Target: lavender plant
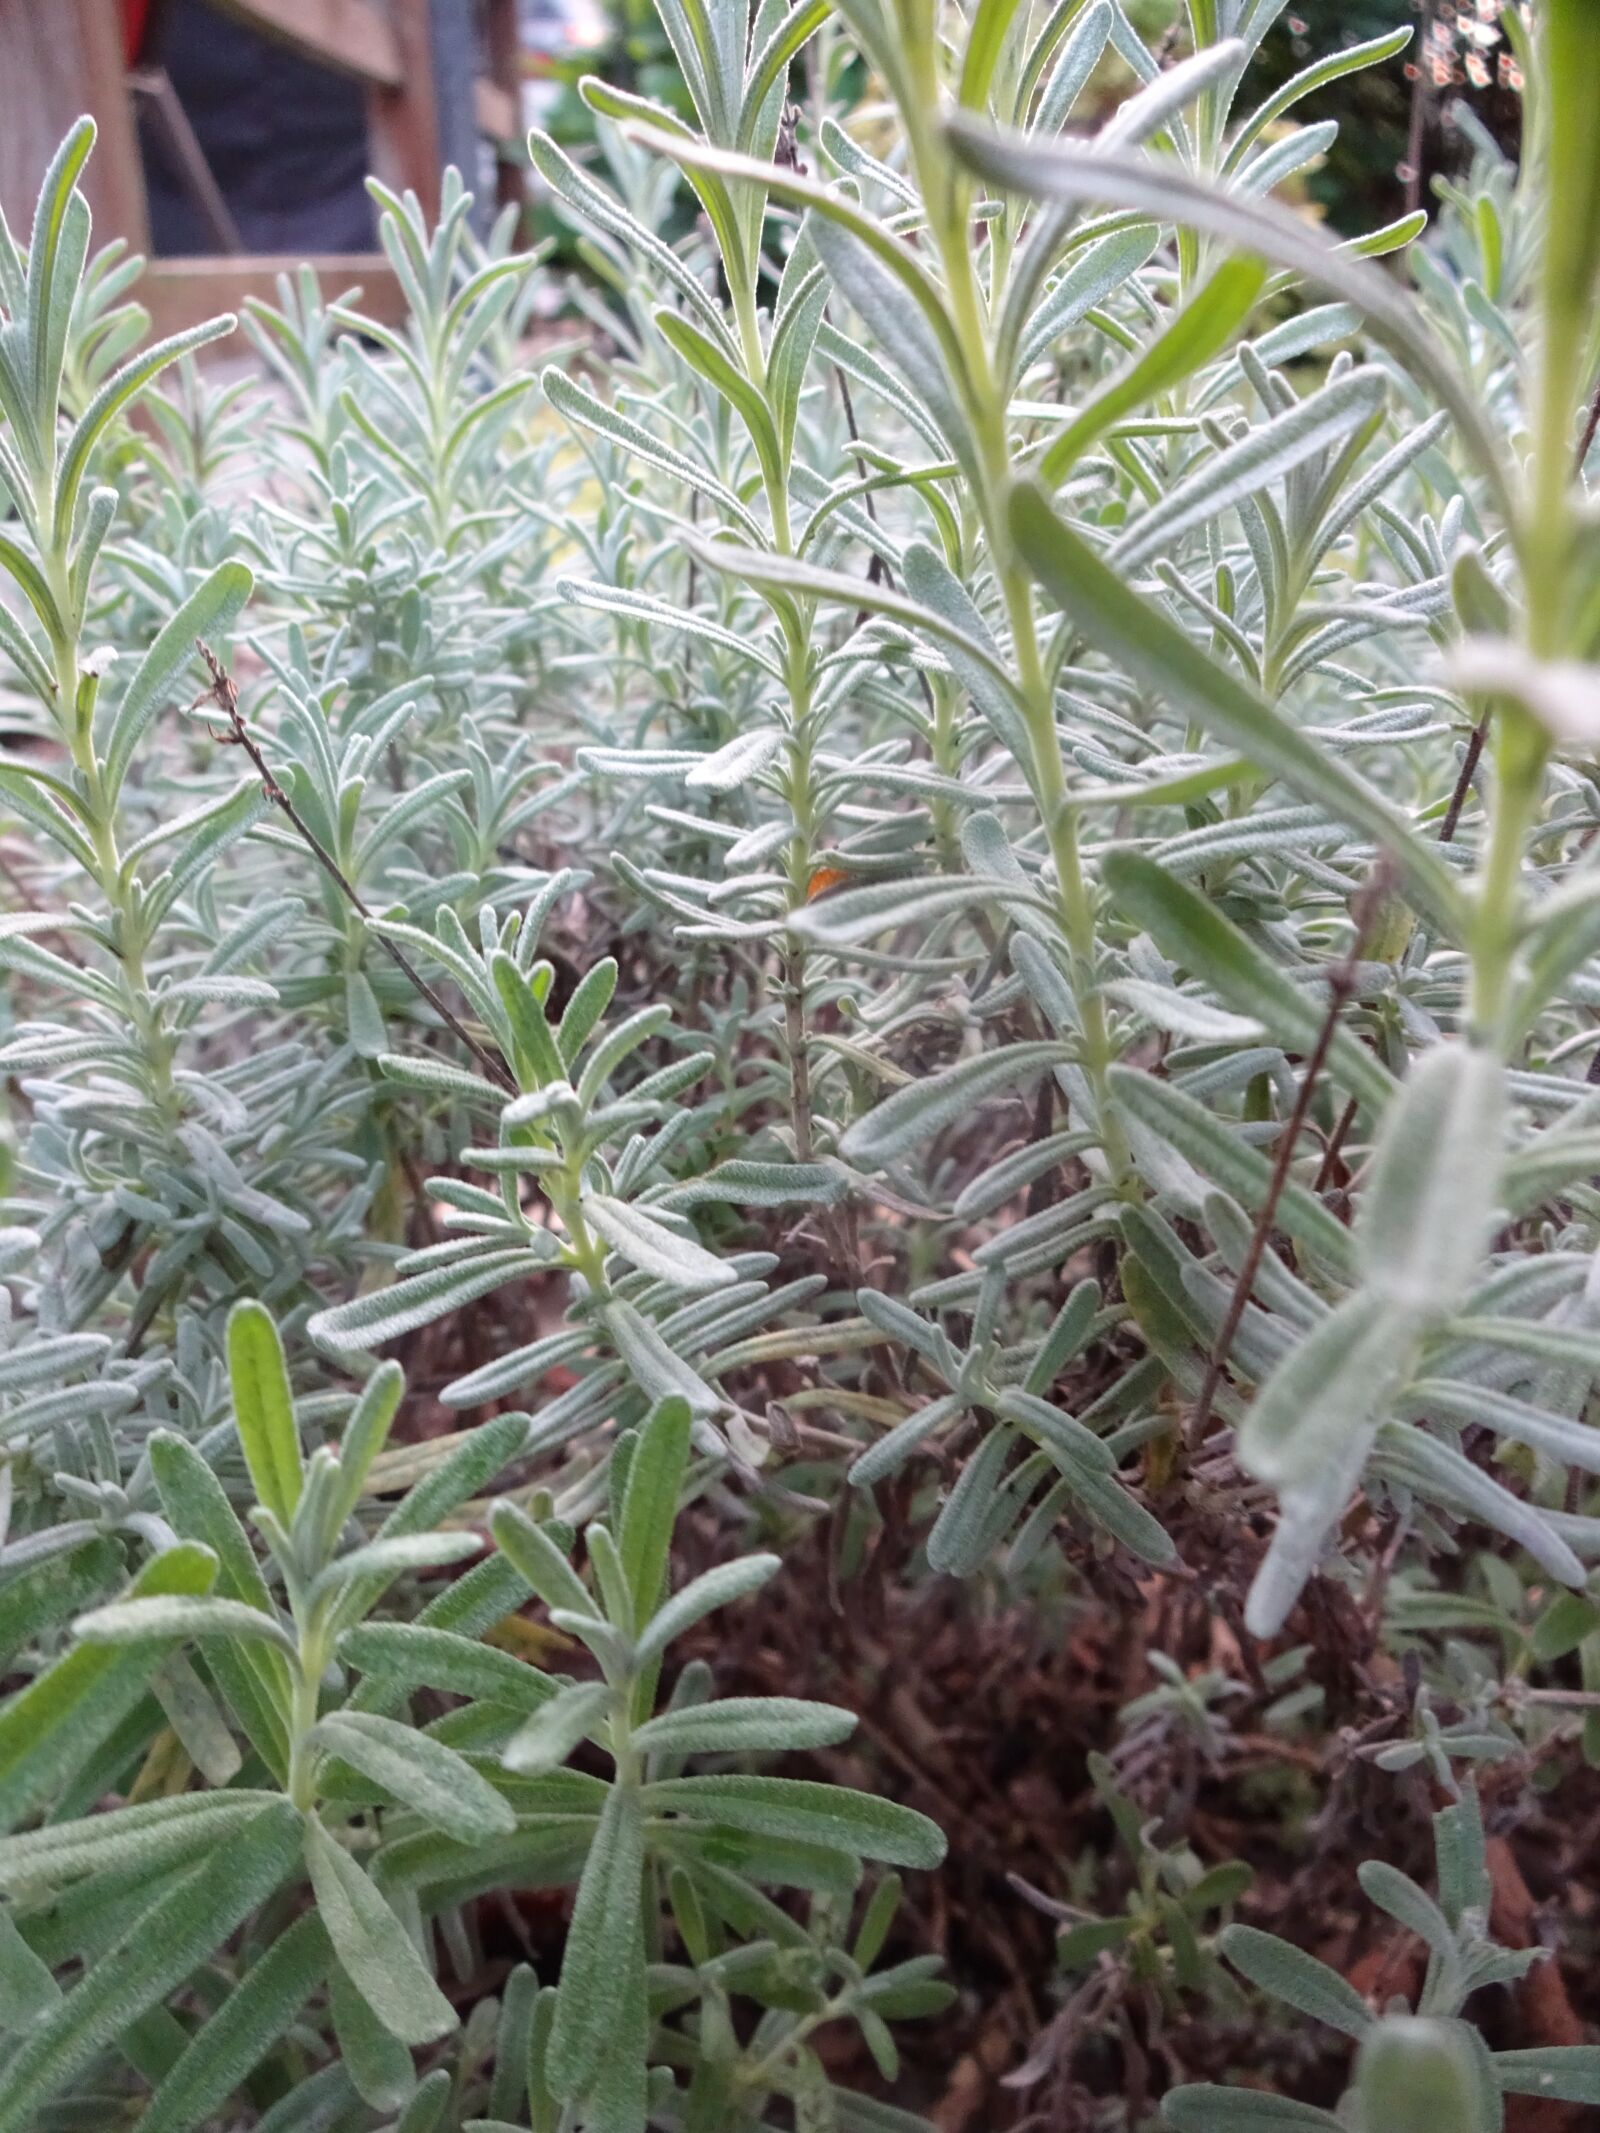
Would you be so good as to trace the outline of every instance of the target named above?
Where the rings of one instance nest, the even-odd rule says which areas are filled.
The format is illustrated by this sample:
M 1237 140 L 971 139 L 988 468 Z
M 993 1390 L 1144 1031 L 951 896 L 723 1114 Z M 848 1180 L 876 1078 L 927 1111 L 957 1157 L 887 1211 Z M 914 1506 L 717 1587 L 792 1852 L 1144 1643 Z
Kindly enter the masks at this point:
M 1178 35 L 1150 44 L 1119 0 L 657 0 L 683 103 L 588 79 L 592 156 L 536 133 L 531 163 L 579 261 L 559 344 L 540 325 L 543 262 L 504 221 L 480 244 L 453 173 L 438 218 L 375 185 L 403 326 L 300 274 L 246 322 L 260 375 L 218 385 L 192 358 L 231 321 L 144 350 L 133 261 L 91 251 L 81 124 L 52 163 L 26 244 L 0 225 L 1 1070 L 11 1086 L 0 1178 L 0 2127 L 738 2133 L 768 2125 L 911 2133 L 940 2090 L 903 2069 L 899 2021 L 963 2009 L 936 1974 L 928 1903 L 863 1865 L 933 1874 L 946 1848 L 890 1694 L 866 1727 L 816 1681 L 751 1679 L 759 1628 L 818 1584 L 857 1650 L 955 1580 L 970 1622 L 1026 1620 L 1034 1646 L 1132 1653 L 1121 1748 L 1094 1716 L 1072 1742 L 1093 1827 L 1063 1899 L 983 1869 L 964 1888 L 1056 1919 L 1064 1997 L 1010 2090 L 1057 2078 L 1084 2127 L 1502 2126 L 1507 2096 L 1600 2103 L 1595 2048 L 1507 2038 L 1535 1952 L 1496 1942 L 1488 1844 L 1600 1752 L 1596 990 L 1594 521 L 1587 494 L 1600 356 L 1600 33 L 1582 0 L 1507 18 L 1527 92 L 1518 166 L 1466 119 L 1467 163 L 1425 214 L 1337 246 L 1295 205 L 1329 81 L 1401 54 L 1404 28 L 1255 87 L 1275 0 L 1190 0 Z M 1429 1951 L 1403 2008 L 1256 1923 L 1285 1854 L 1310 1850 L 1289 1772 L 1367 1832 L 1435 1808 L 1438 1899 L 1397 1858 L 1350 1861 L 1368 1898 Z M 1147 1810 L 1154 1781 L 1227 1786 L 1246 1738 L 1282 1780 L 1251 1792 L 1236 1859 Z M 1353 2064 L 1285 2047 L 1272 1998 L 1355 2043 Z M 492 1917 L 547 1919 L 506 1958 Z

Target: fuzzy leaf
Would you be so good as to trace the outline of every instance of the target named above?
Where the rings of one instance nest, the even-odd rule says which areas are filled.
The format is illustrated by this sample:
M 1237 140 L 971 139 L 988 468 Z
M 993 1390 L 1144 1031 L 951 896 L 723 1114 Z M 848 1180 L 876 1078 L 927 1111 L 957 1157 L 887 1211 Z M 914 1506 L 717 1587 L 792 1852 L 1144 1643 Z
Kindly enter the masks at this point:
M 305 1824 L 305 1856 L 321 1919 L 338 1958 L 352 1983 L 385 2028 L 403 2043 L 419 2045 L 436 2040 L 457 2026 L 457 2016 L 425 1966 L 398 1914 L 346 1849 L 333 1839 L 314 1817 Z

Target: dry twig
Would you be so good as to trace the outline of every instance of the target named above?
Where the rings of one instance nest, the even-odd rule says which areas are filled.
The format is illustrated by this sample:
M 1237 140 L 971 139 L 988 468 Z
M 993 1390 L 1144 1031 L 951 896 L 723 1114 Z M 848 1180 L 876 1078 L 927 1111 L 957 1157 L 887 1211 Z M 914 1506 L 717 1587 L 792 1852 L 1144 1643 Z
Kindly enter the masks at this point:
M 356 911 L 369 922 L 374 916 L 353 884 L 276 779 L 260 747 L 245 725 L 235 683 L 205 641 L 196 639 L 197 647 L 211 677 L 210 687 L 196 702 L 195 708 L 209 700 L 228 723 L 215 737 L 224 744 L 241 746 L 261 778 L 264 797 L 281 810 L 325 872 Z M 516 1083 L 506 1067 L 475 1038 L 445 1001 L 396 944 L 381 934 L 374 936 L 409 982 L 498 1086 L 510 1094 L 516 1094 Z
M 1229 1353 L 1260 1268 L 1292 1159 L 1332 1042 L 1339 1015 L 1353 993 L 1361 951 L 1382 902 L 1392 889 L 1393 868 L 1386 858 L 1380 860 L 1355 898 L 1352 910 L 1353 932 L 1349 949 L 1328 974 L 1329 999 L 1317 1040 L 1303 1077 L 1292 1114 L 1280 1136 L 1269 1185 L 1211 1355 L 1186 1440 L 1191 1450 L 1203 1441 Z

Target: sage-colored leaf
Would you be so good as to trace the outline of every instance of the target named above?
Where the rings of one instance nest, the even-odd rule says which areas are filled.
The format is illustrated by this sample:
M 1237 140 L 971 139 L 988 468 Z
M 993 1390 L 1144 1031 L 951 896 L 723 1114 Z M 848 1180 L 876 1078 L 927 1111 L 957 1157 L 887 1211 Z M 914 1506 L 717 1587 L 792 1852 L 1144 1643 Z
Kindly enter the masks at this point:
M 305 1824 L 305 1856 L 321 1920 L 337 1957 L 353 1986 L 388 2032 L 402 2043 L 418 2045 L 434 2041 L 457 2026 L 457 2015 L 429 1973 L 398 1914 L 353 1857 L 312 1816 Z

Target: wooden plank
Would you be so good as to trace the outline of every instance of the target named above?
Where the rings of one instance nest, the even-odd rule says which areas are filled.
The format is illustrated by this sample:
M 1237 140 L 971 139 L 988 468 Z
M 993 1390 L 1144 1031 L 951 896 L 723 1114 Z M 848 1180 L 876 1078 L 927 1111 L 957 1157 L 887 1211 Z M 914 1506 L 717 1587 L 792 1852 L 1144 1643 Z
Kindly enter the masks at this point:
M 0 127 L 0 205 L 11 228 L 25 243 L 40 179 L 63 133 L 85 106 L 84 61 L 75 13 L 69 9 L 39 9 L 29 0 L 0 0 L 0 78 L 7 82 L 5 122 Z
M 496 144 L 508 143 L 515 139 L 517 131 L 517 104 L 512 92 L 499 83 L 480 76 L 474 83 L 474 103 L 479 130 Z
M 484 41 L 487 70 L 492 79 L 509 91 L 515 91 L 521 79 L 521 52 L 517 0 L 484 0 Z
M 164 68 L 141 66 L 128 75 L 129 91 L 163 139 L 191 200 L 209 232 L 213 249 L 224 254 L 241 255 L 247 250 L 232 213 L 210 167 L 201 144 Z
M 140 251 L 148 248 L 149 236 L 142 172 L 123 72 L 120 14 L 116 0 L 0 0 L 0 83 L 4 84 L 4 115 L 0 127 L 0 204 L 12 229 L 25 241 L 39 185 L 58 144 L 75 120 L 86 112 L 97 121 L 98 141 L 81 182 L 94 216 L 94 241 L 100 245 L 119 235 Z
M 522 56 L 517 0 L 484 0 L 483 29 L 488 78 L 510 103 L 510 125 L 504 133 L 486 127 L 495 143 L 519 148 L 526 139 L 522 85 Z M 498 204 L 521 203 L 525 196 L 525 171 L 522 159 L 513 153 L 498 157 L 496 177 Z
M 221 258 L 188 258 L 153 262 L 134 292 L 152 313 L 154 335 L 166 335 L 230 312 L 240 314 L 247 297 L 254 296 L 277 305 L 277 276 L 296 273 L 302 261 L 298 255 L 256 255 Z M 406 317 L 405 300 L 386 258 L 380 253 L 322 255 L 311 260 L 325 295 L 330 299 L 360 288 L 359 308 L 382 323 L 395 325 Z M 237 356 L 246 352 L 242 335 L 232 335 L 212 344 L 201 356 Z
M 146 191 L 134 117 L 126 83 L 120 0 L 74 0 L 85 67 L 84 108 L 96 119 L 97 143 L 84 176 L 84 189 L 95 217 L 94 242 L 99 245 L 121 236 L 136 251 L 149 251 L 150 239 Z
M 414 190 L 430 223 L 437 217 L 440 198 L 440 153 L 428 0 L 389 0 L 389 19 L 400 49 L 402 79 L 399 88 L 373 88 L 369 100 L 369 127 L 373 174 L 396 191 Z
M 396 90 L 404 82 L 404 58 L 401 42 L 386 14 L 371 0 L 212 0 L 214 4 L 263 35 L 287 45 L 309 59 L 372 87 Z

